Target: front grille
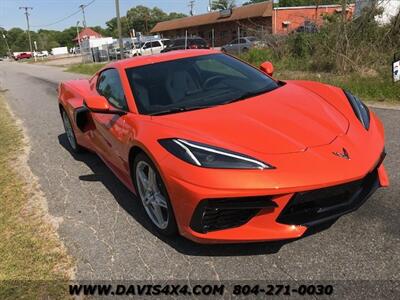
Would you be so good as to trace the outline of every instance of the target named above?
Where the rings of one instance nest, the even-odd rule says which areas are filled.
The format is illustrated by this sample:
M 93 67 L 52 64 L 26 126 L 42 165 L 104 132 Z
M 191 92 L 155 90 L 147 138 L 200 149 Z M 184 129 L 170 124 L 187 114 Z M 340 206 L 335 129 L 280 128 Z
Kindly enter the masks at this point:
M 282 211 L 277 219 L 277 222 L 285 224 L 312 226 L 326 222 L 337 218 L 342 215 L 353 211 L 360 207 L 373 193 L 380 185 L 379 182 L 377 168 L 364 178 L 360 180 L 336 186 L 303 192 L 296 193 Z
M 270 196 L 263 196 L 259 197 L 228 198 L 222 199 L 206 199 L 201 201 L 194 213 L 190 225 L 193 230 L 202 233 L 218 230 L 237 227 L 244 225 L 259 212 L 262 208 L 271 208 L 272 210 L 277 206 L 275 202 L 272 201 Z

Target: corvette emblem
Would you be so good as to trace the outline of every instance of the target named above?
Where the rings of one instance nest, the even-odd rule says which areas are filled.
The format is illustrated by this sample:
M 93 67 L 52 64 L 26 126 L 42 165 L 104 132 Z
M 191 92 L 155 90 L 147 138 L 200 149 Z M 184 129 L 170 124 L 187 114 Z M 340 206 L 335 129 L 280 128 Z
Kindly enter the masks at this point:
M 350 157 L 348 151 L 344 148 L 343 147 L 342 152 L 333 152 L 331 153 L 341 158 L 343 158 L 347 160 L 350 160 Z

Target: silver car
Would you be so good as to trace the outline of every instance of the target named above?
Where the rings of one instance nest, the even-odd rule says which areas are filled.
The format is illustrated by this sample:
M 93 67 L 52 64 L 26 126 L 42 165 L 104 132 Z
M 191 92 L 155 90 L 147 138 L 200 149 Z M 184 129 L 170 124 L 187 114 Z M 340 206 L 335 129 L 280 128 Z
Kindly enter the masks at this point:
M 235 53 L 235 54 L 239 53 L 243 53 L 248 51 L 254 46 L 257 41 L 258 40 L 254 37 L 249 36 L 251 37 L 242 37 L 238 39 L 236 39 L 225 45 L 221 47 L 221 51 L 228 53 Z

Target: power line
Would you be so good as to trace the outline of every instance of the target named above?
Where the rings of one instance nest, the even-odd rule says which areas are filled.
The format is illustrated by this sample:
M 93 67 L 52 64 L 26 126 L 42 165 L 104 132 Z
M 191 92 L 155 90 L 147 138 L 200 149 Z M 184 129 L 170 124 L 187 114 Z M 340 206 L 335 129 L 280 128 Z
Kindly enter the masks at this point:
M 34 25 L 30 27 L 32 27 L 36 28 L 41 27 L 49 27 L 55 25 L 64 21 L 78 14 L 82 11 L 80 7 L 79 9 L 69 15 L 58 20 L 54 22 L 48 24 L 40 25 Z M 95 2 L 97 0 L 93 0 L 88 3 L 89 4 L 84 5 L 85 8 L 89 6 Z
M 30 32 L 29 15 L 29 10 L 33 10 L 33 7 L 29 7 L 25 6 L 26 7 L 19 7 L 20 11 L 21 9 L 25 10 L 25 13 L 24 13 L 26 17 L 27 25 L 27 30 L 29 41 L 30 50 L 31 54 L 33 52 L 32 47 L 31 37 Z

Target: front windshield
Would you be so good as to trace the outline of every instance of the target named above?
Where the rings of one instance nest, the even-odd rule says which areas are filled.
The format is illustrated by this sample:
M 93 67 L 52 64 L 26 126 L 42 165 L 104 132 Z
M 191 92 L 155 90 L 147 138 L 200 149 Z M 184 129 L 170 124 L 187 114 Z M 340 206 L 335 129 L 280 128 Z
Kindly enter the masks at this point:
M 153 115 L 201 108 L 225 104 L 268 92 L 278 87 L 278 83 L 260 71 L 230 56 L 223 54 L 212 54 L 199 56 L 152 64 L 131 68 L 126 71 L 137 106 L 140 113 Z

